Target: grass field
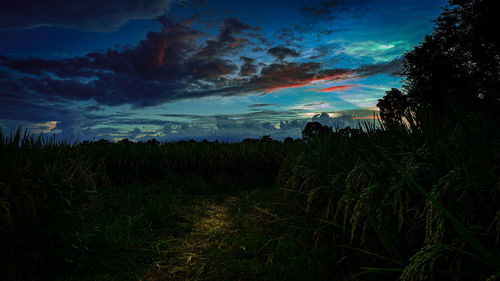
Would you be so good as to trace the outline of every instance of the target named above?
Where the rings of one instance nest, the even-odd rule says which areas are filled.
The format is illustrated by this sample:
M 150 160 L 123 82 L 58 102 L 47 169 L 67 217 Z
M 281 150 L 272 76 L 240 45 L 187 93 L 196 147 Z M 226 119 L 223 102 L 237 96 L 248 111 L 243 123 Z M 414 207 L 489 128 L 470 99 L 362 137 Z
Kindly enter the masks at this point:
M 463 111 L 459 120 L 451 121 L 424 114 L 397 128 L 379 129 L 369 124 L 361 124 L 361 130 L 342 131 L 305 140 L 284 143 L 270 140 L 237 143 L 185 142 L 159 144 L 61 143 L 50 137 L 29 135 L 20 131 L 0 135 L 0 210 L 1 232 L 0 279 L 11 280 L 399 280 L 500 280 L 500 147 L 499 116 Z

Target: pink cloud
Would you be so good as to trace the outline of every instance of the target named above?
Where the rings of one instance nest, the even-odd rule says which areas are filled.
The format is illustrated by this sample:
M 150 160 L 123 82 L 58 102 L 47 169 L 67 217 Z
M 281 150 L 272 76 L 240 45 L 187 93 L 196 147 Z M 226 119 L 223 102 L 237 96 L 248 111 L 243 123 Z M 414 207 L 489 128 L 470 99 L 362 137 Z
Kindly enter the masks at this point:
M 343 91 L 351 89 L 351 88 L 359 86 L 360 85 L 344 85 L 340 86 L 335 86 L 323 89 L 318 90 L 317 92 L 328 92 L 339 91 Z

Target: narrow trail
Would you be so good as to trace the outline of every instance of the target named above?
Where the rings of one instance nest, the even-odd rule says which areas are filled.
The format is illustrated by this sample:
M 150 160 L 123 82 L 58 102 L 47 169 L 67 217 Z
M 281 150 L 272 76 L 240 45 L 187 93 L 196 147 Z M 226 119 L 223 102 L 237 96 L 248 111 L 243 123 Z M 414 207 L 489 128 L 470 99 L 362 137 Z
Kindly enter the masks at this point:
M 163 261 L 156 263 L 155 267 L 147 272 L 146 276 L 140 280 L 156 281 L 177 280 L 195 280 L 204 279 L 203 276 L 208 275 L 212 275 L 224 266 L 223 262 L 215 260 L 211 254 L 215 251 L 219 252 L 215 255 L 219 256 L 221 251 L 226 252 L 230 255 L 232 250 L 230 244 L 226 242 L 226 237 L 235 231 L 234 223 L 229 214 L 231 206 L 235 206 L 240 198 L 236 196 L 231 196 L 219 202 L 212 200 L 206 201 L 199 205 L 186 207 L 193 210 L 186 215 L 186 219 L 191 220 L 193 224 L 191 232 L 184 236 L 171 239 L 168 251 L 169 258 Z

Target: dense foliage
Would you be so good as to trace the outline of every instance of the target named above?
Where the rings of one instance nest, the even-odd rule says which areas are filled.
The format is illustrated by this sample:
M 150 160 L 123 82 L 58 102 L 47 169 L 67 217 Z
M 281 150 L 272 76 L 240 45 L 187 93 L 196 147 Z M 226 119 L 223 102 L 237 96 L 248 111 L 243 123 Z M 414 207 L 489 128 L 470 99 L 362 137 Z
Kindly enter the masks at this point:
M 433 33 L 425 37 L 423 42 L 404 55 L 403 86 L 405 96 L 401 96 L 395 89 L 388 91 L 385 97 L 379 101 L 378 107 L 386 114 L 381 116 L 386 121 L 391 122 L 395 118 L 400 118 L 404 111 L 417 111 L 422 108 L 432 108 L 434 114 L 446 115 L 449 119 L 457 117 L 460 108 L 467 110 L 472 106 L 476 107 L 481 106 L 481 110 L 497 110 L 491 104 L 500 98 L 500 35 L 492 29 L 497 24 L 500 13 L 497 3 L 493 0 L 455 0 L 450 2 L 450 6 L 445 8 L 439 17 L 435 20 L 436 26 Z
M 355 276 L 368 273 L 366 280 L 427 280 L 433 277 L 439 280 L 496 280 L 500 271 L 499 235 L 500 231 L 500 153 L 500 135 L 497 129 L 500 124 L 498 116 L 485 114 L 479 111 L 462 112 L 461 122 L 438 118 L 430 112 L 421 112 L 406 126 L 383 131 L 375 130 L 364 131 L 348 136 L 339 133 L 325 137 L 318 137 L 305 144 L 296 155 L 291 154 L 289 160 L 284 162 L 279 177 L 279 186 L 295 198 L 297 210 L 294 215 L 303 214 L 300 226 L 311 229 L 311 245 L 331 248 L 337 262 L 331 268 L 330 276 Z

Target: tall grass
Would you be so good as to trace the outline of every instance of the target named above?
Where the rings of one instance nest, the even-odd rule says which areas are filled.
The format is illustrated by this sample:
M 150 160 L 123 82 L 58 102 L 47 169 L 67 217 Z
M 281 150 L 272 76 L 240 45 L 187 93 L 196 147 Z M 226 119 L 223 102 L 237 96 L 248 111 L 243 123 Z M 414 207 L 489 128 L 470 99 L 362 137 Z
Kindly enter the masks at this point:
M 181 177 L 200 177 L 205 180 L 226 179 L 236 185 L 268 185 L 273 183 L 273 177 L 278 171 L 284 153 L 282 143 L 271 141 L 255 143 L 215 143 L 211 142 L 201 143 L 182 142 L 176 143 L 166 143 L 161 145 L 151 144 L 142 145 L 132 144 L 125 145 L 109 144 L 92 144 L 80 146 L 105 158 L 106 173 L 112 182 L 116 184 L 135 182 L 136 183 L 152 183 L 167 180 L 173 175 Z
M 387 129 L 382 124 L 362 123 L 358 129 L 340 130 L 328 136 L 319 136 L 303 142 L 284 143 L 273 141 L 230 143 L 213 143 L 117 144 L 102 142 L 67 144 L 50 137 L 34 136 L 20 129 L 7 135 L 0 133 L 0 240 L 9 242 L 0 244 L 0 279 L 16 280 L 47 279 L 62 272 L 70 274 L 93 259 L 88 247 L 102 243 L 92 235 L 103 234 L 111 245 L 133 245 L 132 225 L 139 225 L 147 232 L 154 230 L 153 224 L 166 219 L 157 212 L 175 213 L 173 207 L 164 205 L 162 197 L 148 203 L 147 194 L 139 193 L 144 206 L 132 206 L 134 210 L 127 213 L 127 207 L 121 208 L 118 221 L 98 215 L 104 225 L 93 226 L 91 221 L 97 212 L 105 213 L 122 204 L 118 202 L 100 201 L 102 193 L 111 198 L 115 192 L 122 195 L 118 200 L 125 200 L 130 189 L 120 193 L 121 186 L 158 184 L 183 192 L 203 194 L 274 185 L 285 192 L 282 202 L 276 202 L 272 220 L 276 230 L 285 232 L 294 245 L 308 245 L 311 250 L 299 251 L 305 256 L 294 259 L 320 265 L 314 278 L 348 280 L 495 280 L 500 278 L 500 126 L 499 107 L 491 111 L 457 111 L 452 119 L 421 110 L 408 117 L 405 123 Z M 279 243 L 277 257 L 291 250 Z M 287 265 L 279 266 L 285 272 L 292 272 Z M 89 227 L 102 228 L 88 232 Z
M 37 272 L 41 275 L 47 274 L 46 269 L 51 271 L 61 269 L 74 254 L 82 249 L 82 243 L 77 234 L 82 224 L 85 211 L 98 201 L 97 189 L 107 184 L 107 179 L 104 174 L 102 160 L 90 151 L 85 151 L 61 142 L 56 142 L 54 138 L 36 137 L 20 129 L 5 136 L 0 131 L 0 240 L 4 242 L 0 243 L 0 256 L 1 278 L 16 280 L 26 279 L 25 272 Z
M 339 258 L 331 273 L 354 279 L 375 279 L 426 280 L 434 278 L 438 280 L 494 280 L 499 277 L 500 267 L 499 239 L 500 189 L 500 143 L 499 120 L 497 115 L 478 111 L 456 113 L 460 118 L 440 118 L 434 114 L 422 111 L 402 126 L 385 130 L 366 129 L 347 136 L 337 132 L 333 136 L 319 137 L 307 143 L 297 155 L 290 155 L 289 164 L 283 164 L 277 185 L 289 193 L 308 219 L 302 223 L 312 230 L 310 239 L 313 246 L 328 245 Z
M 123 186 L 133 184 L 145 185 L 159 183 L 184 192 L 209 193 L 252 187 L 272 186 L 284 153 L 283 144 L 273 141 L 231 144 L 217 143 L 194 143 L 186 142 L 159 144 L 118 144 L 103 142 L 70 143 L 59 142 L 53 137 L 39 135 L 35 136 L 20 128 L 6 135 L 0 131 L 0 240 L 9 242 L 0 244 L 0 279 L 25 280 L 30 278 L 43 279 L 60 272 L 70 271 L 78 267 L 77 257 L 84 255 L 90 242 L 83 232 L 88 226 L 90 216 L 101 207 L 100 194 L 110 186 Z

